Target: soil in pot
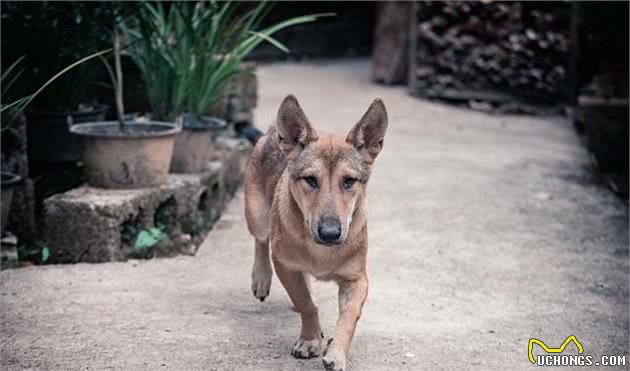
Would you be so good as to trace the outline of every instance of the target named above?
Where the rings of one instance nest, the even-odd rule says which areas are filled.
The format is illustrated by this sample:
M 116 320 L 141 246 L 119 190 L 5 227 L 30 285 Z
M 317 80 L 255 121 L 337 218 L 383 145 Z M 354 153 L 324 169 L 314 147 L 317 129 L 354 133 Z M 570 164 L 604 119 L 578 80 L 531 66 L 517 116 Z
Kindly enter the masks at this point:
M 0 184 L 1 192 L 1 197 L 0 201 L 1 203 L 0 228 L 0 233 L 4 232 L 5 227 L 7 222 L 13 196 L 14 187 L 18 184 L 21 179 L 19 175 L 7 172 L 1 172 L 1 186 Z
M 175 137 L 181 130 L 174 123 L 156 122 L 130 122 L 125 125 L 122 132 L 117 121 L 75 124 L 69 130 L 81 137 L 82 145 L 82 157 L 88 184 L 95 187 L 115 189 L 132 189 L 159 186 L 167 181 L 169 168 L 173 151 Z
M 41 163 L 51 163 L 74 162 L 79 160 L 81 154 L 80 139 L 69 132 L 69 123 L 74 124 L 88 122 L 96 122 L 103 121 L 108 108 L 106 105 L 96 105 L 87 110 L 71 112 L 58 112 L 33 110 L 26 113 L 27 123 L 27 136 L 29 161 Z
M 207 166 L 212 154 L 214 147 L 214 140 L 218 131 L 226 127 L 225 121 L 219 118 L 205 115 L 200 116 L 186 113 L 180 116 L 177 121 L 181 123 L 182 129 L 181 133 L 176 137 L 170 171 L 173 173 L 197 173 L 203 171 Z

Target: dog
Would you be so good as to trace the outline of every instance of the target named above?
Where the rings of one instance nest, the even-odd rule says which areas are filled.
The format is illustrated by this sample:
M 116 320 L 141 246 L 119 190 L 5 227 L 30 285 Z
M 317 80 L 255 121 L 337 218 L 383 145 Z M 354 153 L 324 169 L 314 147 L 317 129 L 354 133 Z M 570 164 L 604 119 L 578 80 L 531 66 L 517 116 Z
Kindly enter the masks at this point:
M 344 370 L 355 329 L 368 293 L 368 281 L 366 269 L 367 247 L 367 186 L 373 164 L 382 147 L 388 123 L 386 108 L 380 99 L 376 99 L 346 137 L 317 133 L 307 118 L 295 97 L 289 94 L 281 103 L 274 126 L 258 140 L 248 161 L 245 176 L 245 213 L 249 231 L 255 239 L 255 249 L 251 288 L 255 297 L 262 301 L 268 296 L 272 279 L 272 260 L 275 271 L 301 318 L 301 333 L 290 353 L 297 358 L 309 358 L 321 356 L 325 370 Z M 318 310 L 311 297 L 309 279 L 314 276 L 318 280 L 337 282 L 339 289 L 339 314 L 334 337 L 327 342 L 324 338 L 319 321 Z

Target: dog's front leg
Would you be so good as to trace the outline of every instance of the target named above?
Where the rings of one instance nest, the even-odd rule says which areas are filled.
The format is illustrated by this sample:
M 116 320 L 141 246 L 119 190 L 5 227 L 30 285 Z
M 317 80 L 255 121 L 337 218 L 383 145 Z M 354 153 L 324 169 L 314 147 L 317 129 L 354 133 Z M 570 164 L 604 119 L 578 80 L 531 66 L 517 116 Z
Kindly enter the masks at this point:
M 255 245 L 255 249 L 254 262 L 252 272 L 252 283 L 251 288 L 254 295 L 257 298 L 262 302 L 269 294 L 272 277 L 272 272 L 269 251 L 269 240 L 264 241 L 256 240 Z
M 320 356 L 324 346 L 324 342 L 318 315 L 318 310 L 312 300 L 307 282 L 302 272 L 288 270 L 288 269 L 275 259 L 273 259 L 275 270 L 280 281 L 285 288 L 296 310 L 301 316 L 302 327 L 300 336 L 292 348 L 291 354 L 297 358 L 310 358 Z
M 346 369 L 346 359 L 350 349 L 357 323 L 361 315 L 363 305 L 367 297 L 368 289 L 368 284 L 367 277 L 364 275 L 358 279 L 349 281 L 345 280 L 339 280 L 339 316 L 337 322 L 334 340 L 332 340 L 324 354 L 323 363 L 326 370 L 342 370 Z

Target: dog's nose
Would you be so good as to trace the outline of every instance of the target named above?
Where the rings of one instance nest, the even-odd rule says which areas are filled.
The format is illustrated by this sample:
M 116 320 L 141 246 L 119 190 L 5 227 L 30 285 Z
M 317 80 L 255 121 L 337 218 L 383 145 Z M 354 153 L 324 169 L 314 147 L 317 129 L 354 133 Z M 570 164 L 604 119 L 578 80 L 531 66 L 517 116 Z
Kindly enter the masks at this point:
M 337 218 L 329 217 L 325 217 L 320 220 L 318 227 L 318 236 L 321 241 L 327 244 L 331 244 L 337 242 L 341 234 L 341 226 L 340 222 Z

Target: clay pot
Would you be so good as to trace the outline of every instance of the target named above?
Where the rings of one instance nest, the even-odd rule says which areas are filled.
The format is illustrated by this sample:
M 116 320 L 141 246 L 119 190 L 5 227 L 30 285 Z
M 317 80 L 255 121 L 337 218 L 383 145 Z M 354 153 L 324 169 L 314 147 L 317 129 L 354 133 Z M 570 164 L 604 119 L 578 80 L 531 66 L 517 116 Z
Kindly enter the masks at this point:
M 202 171 L 207 167 L 214 149 L 214 140 L 218 131 L 226 126 L 225 121 L 219 118 L 210 116 L 200 116 L 187 113 L 178 117 L 178 124 L 181 124 L 182 130 L 176 137 L 170 171 L 173 173 L 198 173 Z
M 167 181 L 175 138 L 181 129 L 173 123 L 157 122 L 128 122 L 122 132 L 117 121 L 73 125 L 69 130 L 81 137 L 82 147 L 82 160 L 84 164 L 88 184 L 95 187 L 115 189 L 132 189 L 159 186 Z
M 1 192 L 1 197 L 0 232 L 4 232 L 5 227 L 7 222 L 13 196 L 13 191 L 15 186 L 20 182 L 21 178 L 20 176 L 12 173 L 6 172 L 1 172 L 1 182 L 0 186 Z

